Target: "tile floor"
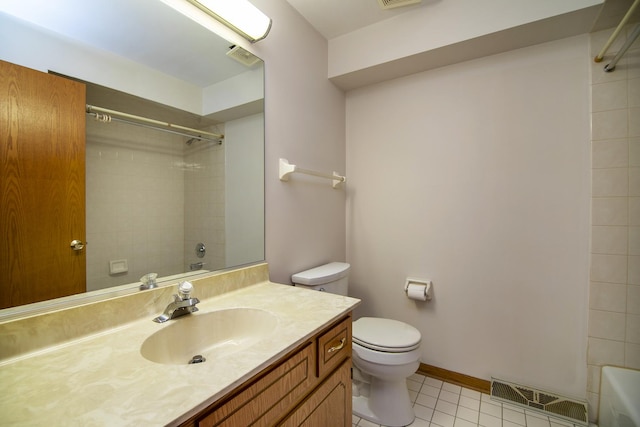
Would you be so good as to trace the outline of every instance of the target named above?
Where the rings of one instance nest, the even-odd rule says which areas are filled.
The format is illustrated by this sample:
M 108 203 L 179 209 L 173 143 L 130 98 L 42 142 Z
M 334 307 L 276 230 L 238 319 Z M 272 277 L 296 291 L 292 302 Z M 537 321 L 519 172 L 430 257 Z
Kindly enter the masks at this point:
M 416 418 L 410 427 L 568 427 L 574 427 L 573 423 L 508 404 L 504 404 L 490 399 L 489 395 L 414 373 L 407 381 L 414 408 Z M 352 422 L 354 427 L 378 427 L 378 425 L 353 415 Z

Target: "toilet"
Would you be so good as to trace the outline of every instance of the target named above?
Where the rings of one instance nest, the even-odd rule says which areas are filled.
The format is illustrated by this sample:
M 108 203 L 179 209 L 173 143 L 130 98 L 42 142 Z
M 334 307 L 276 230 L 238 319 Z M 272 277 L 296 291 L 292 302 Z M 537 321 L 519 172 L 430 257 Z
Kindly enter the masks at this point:
M 416 371 L 419 365 L 421 334 L 416 328 L 403 322 L 390 319 L 370 317 L 363 317 L 353 322 L 352 339 L 353 381 L 353 414 L 377 424 L 395 427 L 410 425 L 415 417 L 405 379 Z M 349 263 L 334 262 L 291 275 L 292 283 L 296 286 L 343 295 L 347 295 Z

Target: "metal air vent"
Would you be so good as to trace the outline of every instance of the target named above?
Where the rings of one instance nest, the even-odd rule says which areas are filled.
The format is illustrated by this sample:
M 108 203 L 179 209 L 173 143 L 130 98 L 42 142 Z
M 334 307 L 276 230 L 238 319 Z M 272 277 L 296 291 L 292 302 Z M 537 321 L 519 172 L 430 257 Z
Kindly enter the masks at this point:
M 491 385 L 491 397 L 492 399 L 536 410 L 550 416 L 554 416 L 568 420 L 579 425 L 588 426 L 588 420 L 587 403 L 528 387 L 492 378 Z
M 382 9 L 388 9 L 416 4 L 421 2 L 421 0 L 378 0 L 379 4 Z
M 229 51 L 227 51 L 226 55 L 234 59 L 248 67 L 250 67 L 260 61 L 260 58 L 252 54 L 252 53 L 241 47 L 236 45 L 231 46 Z

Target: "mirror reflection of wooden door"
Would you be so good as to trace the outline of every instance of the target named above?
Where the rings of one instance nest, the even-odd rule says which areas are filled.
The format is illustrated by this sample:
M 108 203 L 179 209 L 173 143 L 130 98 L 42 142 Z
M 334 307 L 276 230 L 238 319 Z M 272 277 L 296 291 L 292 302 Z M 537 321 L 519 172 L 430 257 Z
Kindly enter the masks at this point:
M 70 243 L 76 239 L 84 242 L 85 236 L 85 86 L 81 83 L 0 61 L 0 309 L 84 292 L 86 288 L 85 249 L 73 250 Z

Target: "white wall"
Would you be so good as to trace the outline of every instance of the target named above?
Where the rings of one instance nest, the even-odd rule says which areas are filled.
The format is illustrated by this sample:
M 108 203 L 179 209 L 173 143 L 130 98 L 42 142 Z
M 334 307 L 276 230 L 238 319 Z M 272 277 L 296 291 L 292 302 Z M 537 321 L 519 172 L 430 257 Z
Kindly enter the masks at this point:
M 264 259 L 264 161 L 263 157 L 264 147 L 264 114 L 256 114 L 246 117 L 230 121 L 225 123 L 225 149 L 226 163 L 225 186 L 234 191 L 225 191 L 224 205 L 226 213 L 225 238 L 223 242 L 225 248 L 226 266 L 240 265 Z
M 560 15 L 602 4 L 603 0 L 538 0 L 534 1 L 490 0 L 479 2 L 475 0 L 448 0 L 446 1 L 429 1 L 419 8 L 408 9 L 405 13 L 332 39 L 329 44 L 329 77 L 333 77 L 426 52 L 468 41 L 489 34 L 494 34 L 507 29 L 514 28 Z M 555 29 L 549 28 L 545 31 L 550 32 Z M 530 33 L 530 37 L 539 36 Z
M 253 45 L 242 45 L 265 60 L 265 112 L 266 130 L 265 143 L 266 259 L 269 263 L 271 280 L 289 284 L 291 274 L 325 262 L 345 259 L 345 191 L 332 189 L 329 181 L 296 175 L 287 182 L 278 181 L 278 159 L 282 157 L 305 168 L 341 172 L 345 171 L 345 119 L 344 94 L 327 80 L 327 41 L 284 1 L 252 0 L 254 4 L 274 20 L 269 37 Z
M 202 114 L 202 89 L 181 80 L 106 51 L 101 51 L 59 36 L 0 12 L 0 41 L 20 40 L 20 43 L 0 42 L 0 56 L 3 60 L 44 72 L 53 71 L 119 90 L 131 94 L 198 114 Z
M 347 94 L 347 163 L 348 189 L 347 230 L 347 261 L 352 264 L 351 293 L 365 301 L 355 316 L 374 315 L 403 320 L 418 327 L 423 337 L 421 362 L 485 379 L 493 376 L 585 398 L 589 225 L 589 102 L 588 37 L 580 36 L 442 68 L 352 91 Z M 417 303 L 404 297 L 403 286 L 406 276 L 423 277 L 434 281 L 434 300 L 429 303 Z

